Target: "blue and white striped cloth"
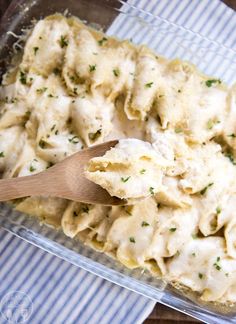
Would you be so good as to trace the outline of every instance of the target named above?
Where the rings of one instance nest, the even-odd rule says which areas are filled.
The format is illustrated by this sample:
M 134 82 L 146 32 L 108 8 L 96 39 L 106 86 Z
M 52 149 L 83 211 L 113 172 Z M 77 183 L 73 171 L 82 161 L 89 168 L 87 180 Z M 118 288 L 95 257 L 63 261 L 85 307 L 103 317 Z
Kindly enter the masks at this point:
M 27 315 L 28 323 L 34 324 L 43 323 L 89 323 L 94 324 L 98 323 L 129 324 L 142 323 L 149 314 L 154 306 L 155 302 L 136 294 L 93 275 L 39 249 L 0 229 L 0 312 L 2 311 L 0 318 L 0 323 L 7 323 L 4 311 L 7 294 L 19 291 L 25 293 L 32 301 L 32 313 Z M 226 46 L 236 49 L 236 17 L 235 12 L 217 0 L 173 0 L 169 1 L 163 0 L 129 0 L 130 7 L 124 4 L 122 10 L 128 13 L 132 13 L 132 6 L 142 9 L 142 19 L 152 23 L 153 17 L 146 12 L 171 20 L 174 24 L 181 25 L 211 39 L 215 39 Z M 115 20 L 108 32 L 122 38 L 131 38 L 135 37 L 137 41 L 141 42 L 149 37 L 148 43 L 158 51 L 158 46 L 165 45 L 155 43 L 155 36 L 151 37 L 145 33 L 145 25 L 140 31 L 140 26 L 129 28 L 129 23 L 122 13 Z

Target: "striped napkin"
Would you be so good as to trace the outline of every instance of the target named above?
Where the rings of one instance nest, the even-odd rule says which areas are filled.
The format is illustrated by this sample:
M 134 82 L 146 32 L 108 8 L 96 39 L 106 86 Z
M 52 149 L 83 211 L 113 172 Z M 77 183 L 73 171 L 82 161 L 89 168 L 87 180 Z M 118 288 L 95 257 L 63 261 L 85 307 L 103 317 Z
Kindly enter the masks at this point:
M 95 276 L 37 248 L 23 241 L 0 228 L 0 323 L 32 323 L 36 324 L 53 323 L 92 323 L 133 324 L 142 323 L 154 307 L 155 302 L 137 294 L 115 285 L 105 280 Z M 211 39 L 216 39 L 227 47 L 236 48 L 236 37 L 235 33 L 236 23 L 236 17 L 235 12 L 217 0 L 174 0 L 170 1 L 160 0 L 131 0 L 127 3 L 143 10 L 142 18 L 150 22 L 153 18 L 147 12 L 160 16 L 171 21 L 176 24 L 184 26 Z M 114 34 L 121 38 L 132 38 L 134 33 L 138 34 L 140 43 L 148 37 L 142 30 L 136 30 L 134 25 L 130 29 L 129 22 L 121 13 L 115 20 L 107 33 Z M 130 7 L 124 3 L 122 10 L 129 13 Z M 149 39 L 150 45 L 155 41 L 155 39 Z

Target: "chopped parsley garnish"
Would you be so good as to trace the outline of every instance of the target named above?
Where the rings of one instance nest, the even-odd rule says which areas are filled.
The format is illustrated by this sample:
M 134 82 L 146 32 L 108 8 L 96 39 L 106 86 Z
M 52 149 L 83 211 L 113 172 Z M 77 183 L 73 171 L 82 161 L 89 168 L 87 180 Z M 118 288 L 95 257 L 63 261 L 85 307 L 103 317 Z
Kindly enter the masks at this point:
M 121 177 L 121 181 L 125 183 L 130 179 L 130 176 L 126 177 L 128 178 Z
M 216 213 L 219 214 L 221 213 L 222 209 L 218 206 L 216 209 Z
M 155 188 L 151 187 L 149 189 L 150 194 L 153 195 L 154 195 L 154 189 Z
M 216 270 L 220 271 L 221 270 L 221 266 L 219 265 L 220 259 L 220 257 L 217 257 L 216 261 L 213 265 L 216 269 Z
M 32 172 L 34 172 L 36 169 L 34 166 L 30 165 L 29 171 Z
M 212 85 L 217 83 L 220 84 L 221 84 L 221 80 L 217 79 L 209 79 L 211 80 L 207 80 L 205 83 L 207 87 L 211 87 Z
M 118 77 L 120 74 L 120 73 L 119 69 L 113 69 L 113 72 L 114 76 Z
M 151 187 L 150 186 L 149 191 L 153 196 L 154 194 L 154 189 L 155 188 Z
M 0 158 L 5 157 L 4 152 L 2 150 L 0 153 Z
M 40 139 L 39 144 L 39 145 L 43 150 L 46 144 L 46 142 L 42 139 Z
M 203 195 L 205 194 L 209 187 L 210 187 L 215 183 L 210 183 L 200 191 L 200 194 Z
M 68 139 L 68 141 L 74 144 L 75 144 L 79 143 L 79 140 L 78 136 L 74 135 L 76 136 L 71 137 L 73 138 Z
M 58 135 L 59 131 L 57 129 L 55 132 L 55 135 Z
M 134 237 L 130 237 L 129 240 L 131 243 L 135 243 L 136 242 Z
M 194 257 L 196 257 L 196 253 L 194 251 L 191 255 Z
M 36 55 L 38 50 L 39 50 L 39 47 L 33 47 L 34 53 L 34 55 Z
M 98 40 L 98 43 L 101 47 L 104 43 L 105 42 L 108 40 L 106 37 L 101 38 L 103 39 Z
M 184 131 L 182 129 L 177 127 L 176 129 L 175 127 L 175 133 L 180 133 Z
M 203 279 L 203 274 L 202 273 L 198 273 L 198 277 L 201 279 Z
M 175 227 L 173 227 L 168 230 L 171 232 L 175 232 L 177 228 Z
M 44 93 L 47 89 L 47 87 L 43 87 L 43 88 L 36 89 L 36 92 L 39 93 Z
M 87 213 L 89 212 L 89 207 L 87 206 L 85 206 L 81 208 L 82 212 Z
M 48 94 L 48 97 L 51 98 L 58 98 L 58 96 L 54 96 L 53 94 Z
M 211 130 L 213 128 L 214 124 L 213 120 L 210 119 L 207 123 L 207 129 Z
M 236 135 L 233 133 L 229 135 L 227 135 L 227 137 L 236 138 Z
M 143 175 L 146 171 L 146 169 L 141 169 L 140 171 L 140 175 L 141 173 Z
M 225 155 L 228 159 L 229 157 L 230 162 L 234 165 L 236 165 L 236 163 L 232 154 L 230 153 L 225 154 Z
M 67 41 L 66 36 L 61 36 L 59 43 L 60 43 L 61 48 L 63 48 L 67 46 L 68 46 L 68 39 Z
M 207 125 L 207 129 L 211 130 L 214 126 L 214 125 L 219 123 L 221 122 L 217 120 L 217 121 L 210 119 L 209 121 L 208 119 Z
M 178 93 L 181 93 L 181 90 L 179 88 Z
M 55 129 L 56 125 L 55 123 L 51 128 L 50 130 L 53 131 Z
M 153 82 L 148 82 L 150 83 L 146 83 L 145 86 L 147 88 L 151 88 L 153 84 Z
M 20 72 L 20 82 L 25 85 L 27 84 L 27 76 L 25 72 L 21 71 Z
M 216 263 L 214 263 L 215 268 L 219 271 L 221 270 L 221 266 L 220 266 Z
M 95 141 L 101 134 L 101 129 L 98 129 L 100 130 L 96 130 L 98 131 L 94 133 L 89 133 L 89 138 L 91 141 Z
M 89 65 L 89 71 L 92 72 L 96 70 L 96 64 L 94 65 Z
M 143 221 L 141 226 L 143 227 L 150 226 L 150 224 L 145 221 Z

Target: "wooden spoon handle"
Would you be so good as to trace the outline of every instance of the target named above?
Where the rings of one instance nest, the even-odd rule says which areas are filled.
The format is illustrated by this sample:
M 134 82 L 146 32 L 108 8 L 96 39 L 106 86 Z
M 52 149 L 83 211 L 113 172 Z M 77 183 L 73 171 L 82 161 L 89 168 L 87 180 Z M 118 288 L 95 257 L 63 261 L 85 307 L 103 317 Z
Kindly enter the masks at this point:
M 5 201 L 13 199 L 20 198 L 28 196 L 42 195 L 45 191 L 47 196 L 49 192 L 47 180 L 45 176 L 44 175 L 40 173 L 32 176 L 27 176 L 16 178 L 6 179 L 0 180 L 0 201 Z

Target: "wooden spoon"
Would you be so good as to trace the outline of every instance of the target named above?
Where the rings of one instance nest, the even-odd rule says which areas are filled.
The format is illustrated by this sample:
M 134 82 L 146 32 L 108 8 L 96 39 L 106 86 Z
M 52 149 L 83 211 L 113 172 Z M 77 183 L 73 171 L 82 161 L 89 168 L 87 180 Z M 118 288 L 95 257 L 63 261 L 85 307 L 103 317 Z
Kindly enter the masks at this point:
M 103 155 L 108 150 L 119 142 L 114 140 L 82 150 L 72 155 L 46 170 L 34 175 L 0 180 L 0 201 L 5 201 L 28 196 L 35 196 L 58 197 L 80 202 L 95 204 L 110 205 L 122 205 L 126 204 L 126 201 L 109 195 L 108 192 L 96 184 L 85 178 L 84 173 L 84 168 L 86 164 L 91 158 Z

